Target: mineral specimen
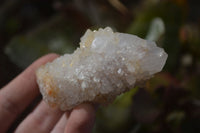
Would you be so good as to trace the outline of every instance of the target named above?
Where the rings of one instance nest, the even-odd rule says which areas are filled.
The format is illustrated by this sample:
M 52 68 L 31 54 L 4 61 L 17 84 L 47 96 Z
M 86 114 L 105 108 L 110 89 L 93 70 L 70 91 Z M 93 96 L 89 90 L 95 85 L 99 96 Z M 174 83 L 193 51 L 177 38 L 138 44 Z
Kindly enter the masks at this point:
M 157 47 L 155 43 L 151 41 L 145 40 L 133 35 L 115 32 L 113 32 L 111 28 L 107 27 L 104 29 L 101 28 L 97 31 L 87 30 L 83 37 L 81 38 L 80 47 L 72 54 L 66 54 L 56 59 L 52 62 L 45 65 L 39 68 L 36 73 L 37 77 L 37 81 L 44 100 L 53 106 L 58 106 L 62 110 L 70 110 L 75 106 L 81 103 L 86 102 L 98 103 L 103 104 L 107 104 L 114 100 L 116 96 L 122 93 L 127 91 L 132 88 L 138 83 L 152 77 L 152 75 L 162 70 L 168 56 L 162 48 Z

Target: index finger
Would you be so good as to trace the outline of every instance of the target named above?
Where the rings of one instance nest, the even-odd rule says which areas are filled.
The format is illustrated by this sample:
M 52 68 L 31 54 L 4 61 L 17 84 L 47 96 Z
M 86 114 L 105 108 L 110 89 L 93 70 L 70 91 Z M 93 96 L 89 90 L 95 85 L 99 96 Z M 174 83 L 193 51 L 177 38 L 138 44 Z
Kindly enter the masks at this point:
M 35 72 L 37 68 L 41 65 L 46 63 L 49 61 L 51 61 L 57 57 L 59 56 L 55 54 L 49 54 L 41 58 L 36 61 L 31 65 L 23 72 L 13 80 L 10 83 L 0 90 L 0 131 L 4 133 L 16 118 L 31 102 L 39 93 L 39 90 L 35 88 L 37 88 L 37 86 Z

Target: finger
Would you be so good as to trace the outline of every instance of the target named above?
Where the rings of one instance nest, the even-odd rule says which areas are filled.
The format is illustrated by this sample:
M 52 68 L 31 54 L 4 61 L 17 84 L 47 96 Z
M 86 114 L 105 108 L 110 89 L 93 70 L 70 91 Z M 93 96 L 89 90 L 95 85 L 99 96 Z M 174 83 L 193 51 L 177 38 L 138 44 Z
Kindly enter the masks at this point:
M 64 133 L 65 127 L 67 123 L 68 115 L 68 113 L 67 113 L 63 114 L 63 115 L 52 131 L 51 133 Z
M 88 133 L 92 132 L 93 124 L 94 126 L 95 115 L 95 111 L 93 107 L 89 104 L 82 104 L 78 106 L 74 109 L 73 110 L 70 115 L 65 129 L 65 133 Z
M 60 118 L 62 116 L 63 112 L 56 108 L 52 108 L 47 105 L 43 100 L 34 111 L 29 115 L 26 118 L 18 127 L 15 132 L 18 133 L 49 133 L 53 128 Z
M 28 105 L 39 93 L 39 90 L 35 88 L 37 88 L 35 73 L 35 70 L 41 65 L 58 57 L 58 55 L 54 54 L 50 54 L 41 58 L 36 61 L 31 65 L 23 72 L 7 85 L 2 89 L 0 91 L 0 130 L 1 132 L 5 132 L 11 124 L 16 118 Z

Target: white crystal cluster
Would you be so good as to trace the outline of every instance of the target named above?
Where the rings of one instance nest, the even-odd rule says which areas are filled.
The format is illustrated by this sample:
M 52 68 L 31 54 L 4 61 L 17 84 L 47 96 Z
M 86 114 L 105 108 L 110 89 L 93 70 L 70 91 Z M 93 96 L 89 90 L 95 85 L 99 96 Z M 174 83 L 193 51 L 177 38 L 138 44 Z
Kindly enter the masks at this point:
M 37 81 L 44 100 L 48 102 L 51 105 L 60 107 L 61 110 L 70 110 L 75 106 L 81 103 L 86 102 L 91 102 L 103 104 L 106 104 L 110 102 L 118 95 L 134 87 L 134 85 L 140 82 L 150 78 L 154 74 L 162 70 L 167 58 L 167 55 L 162 48 L 157 47 L 155 43 L 150 41 L 145 40 L 133 35 L 115 32 L 113 32 L 111 28 L 107 27 L 107 28 L 96 31 L 87 30 L 83 37 L 81 38 L 80 47 L 72 54 L 66 54 L 56 59 L 52 62 L 45 65 L 39 68 L 36 73 L 37 77 Z

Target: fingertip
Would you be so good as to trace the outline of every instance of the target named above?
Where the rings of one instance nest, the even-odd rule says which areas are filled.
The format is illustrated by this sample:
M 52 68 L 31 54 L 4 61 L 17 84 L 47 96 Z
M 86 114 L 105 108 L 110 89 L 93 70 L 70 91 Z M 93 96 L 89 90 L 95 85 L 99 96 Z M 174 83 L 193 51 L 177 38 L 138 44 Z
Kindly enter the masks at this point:
M 35 78 L 36 80 L 35 73 L 36 71 L 40 66 L 52 61 L 58 57 L 59 57 L 59 55 L 54 53 L 50 53 L 50 54 L 45 55 L 41 57 L 35 61 L 23 72 L 17 77 L 19 77 L 26 80 L 27 79 L 29 79 L 29 81 L 32 81 L 34 85 L 36 85 Z
M 79 105 L 74 108 L 73 111 L 85 111 L 85 113 L 91 113 L 95 112 L 95 109 L 94 108 L 91 104 L 87 103 L 83 103 Z
M 87 103 L 83 103 L 85 104 L 81 104 L 74 108 L 69 117 L 69 118 L 65 132 L 66 133 L 90 133 L 92 130 L 94 124 L 95 118 L 95 110 L 93 106 Z
M 50 53 L 45 55 L 42 57 L 55 58 L 61 56 L 55 53 Z
M 51 61 L 58 57 L 59 57 L 59 55 L 55 53 L 50 53 L 41 57 L 32 64 L 37 64 L 41 65 L 48 62 L 49 61 Z

